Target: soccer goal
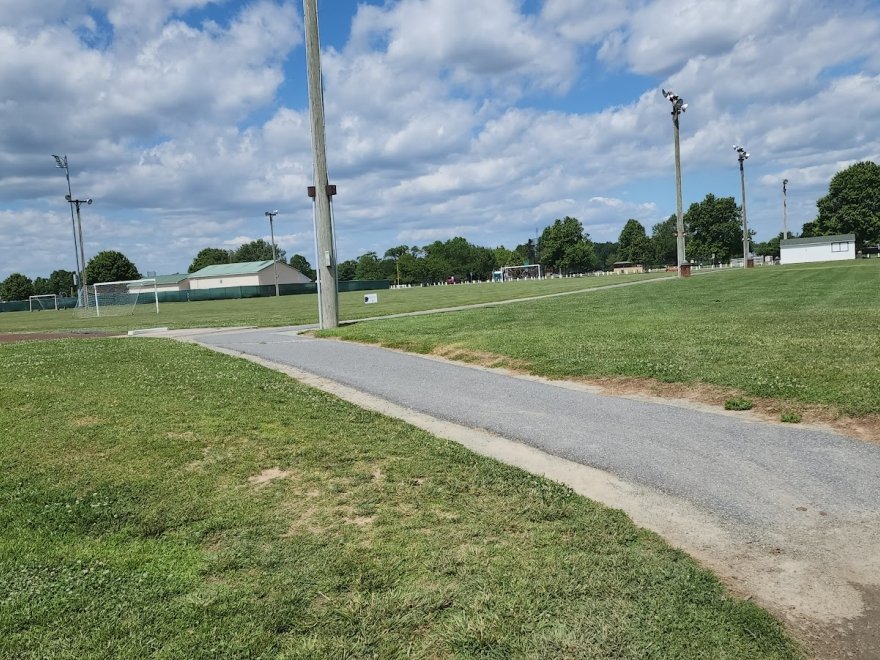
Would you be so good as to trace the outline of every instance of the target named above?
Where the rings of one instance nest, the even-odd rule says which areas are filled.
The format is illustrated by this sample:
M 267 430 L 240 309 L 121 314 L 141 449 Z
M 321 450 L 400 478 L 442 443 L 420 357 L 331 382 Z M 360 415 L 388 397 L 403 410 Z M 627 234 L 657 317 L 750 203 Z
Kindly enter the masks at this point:
M 76 316 L 81 318 L 90 317 L 101 317 L 133 315 L 140 305 L 142 309 L 159 314 L 159 305 L 157 287 L 155 277 L 136 280 L 102 283 L 88 286 L 88 290 L 84 303 L 79 305 L 76 310 Z M 149 309 L 144 305 L 150 305 Z
M 58 296 L 55 294 L 42 294 L 29 296 L 29 311 L 58 310 Z
M 502 267 L 502 281 L 537 279 L 543 279 L 543 274 L 541 264 L 530 264 L 532 265 L 510 266 L 506 266 Z

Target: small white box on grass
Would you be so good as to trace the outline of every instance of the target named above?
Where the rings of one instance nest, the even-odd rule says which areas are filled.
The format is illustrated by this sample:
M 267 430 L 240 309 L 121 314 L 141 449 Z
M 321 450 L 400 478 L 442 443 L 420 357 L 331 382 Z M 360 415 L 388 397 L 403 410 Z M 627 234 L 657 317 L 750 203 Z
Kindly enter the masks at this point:
M 364 294 L 364 304 L 373 304 L 378 303 L 378 294 L 374 293 L 369 294 Z

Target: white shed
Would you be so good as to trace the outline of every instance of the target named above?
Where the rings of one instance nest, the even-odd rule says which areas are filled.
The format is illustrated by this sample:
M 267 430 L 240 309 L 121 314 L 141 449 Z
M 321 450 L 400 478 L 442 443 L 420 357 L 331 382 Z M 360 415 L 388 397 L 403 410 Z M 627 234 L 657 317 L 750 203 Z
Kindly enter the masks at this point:
M 189 285 L 191 290 L 229 287 L 271 285 L 275 284 L 273 264 L 272 260 L 235 263 L 208 266 L 188 275 Z M 279 261 L 277 267 L 279 284 L 296 284 L 313 282 L 298 270 L 284 263 Z
M 855 234 L 850 234 L 780 240 L 780 264 L 789 264 L 844 260 L 851 260 L 856 258 Z

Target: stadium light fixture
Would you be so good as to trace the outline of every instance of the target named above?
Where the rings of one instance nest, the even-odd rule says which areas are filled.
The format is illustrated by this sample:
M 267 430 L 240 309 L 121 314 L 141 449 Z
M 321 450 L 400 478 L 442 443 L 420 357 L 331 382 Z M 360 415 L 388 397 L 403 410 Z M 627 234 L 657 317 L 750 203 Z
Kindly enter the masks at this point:
M 748 230 L 746 206 L 746 196 L 744 170 L 744 161 L 749 158 L 749 154 L 743 146 L 737 145 L 733 146 L 738 155 L 738 159 L 741 178 L 742 210 L 743 230 L 743 236 L 744 268 L 749 268 L 754 266 L 754 260 L 749 258 L 750 252 L 750 242 Z
M 789 182 L 789 180 L 784 178 L 783 183 L 783 239 L 788 239 L 787 218 L 787 185 Z
M 683 215 L 679 130 L 679 116 L 685 112 L 688 106 L 681 97 L 669 90 L 661 89 L 663 96 L 672 103 L 672 117 L 674 133 L 675 170 L 676 192 L 676 205 L 677 262 L 679 278 L 689 276 L 690 270 L 686 262 Z
M 82 270 L 78 248 L 76 225 L 74 217 L 73 205 L 69 204 L 74 244 L 75 262 L 76 266 L 77 292 L 78 298 L 81 291 Z M 68 194 L 65 199 L 69 202 L 72 195 L 67 155 L 60 156 L 52 153 L 52 157 L 56 160 L 56 168 L 64 169 L 66 176 L 68 188 Z
M 275 291 L 275 296 L 279 298 L 280 294 L 277 267 L 276 248 L 274 238 L 273 219 L 279 212 L 277 209 L 273 211 L 266 211 L 265 214 L 269 219 L 270 227 L 270 233 L 272 245 L 272 254 L 274 275 Z

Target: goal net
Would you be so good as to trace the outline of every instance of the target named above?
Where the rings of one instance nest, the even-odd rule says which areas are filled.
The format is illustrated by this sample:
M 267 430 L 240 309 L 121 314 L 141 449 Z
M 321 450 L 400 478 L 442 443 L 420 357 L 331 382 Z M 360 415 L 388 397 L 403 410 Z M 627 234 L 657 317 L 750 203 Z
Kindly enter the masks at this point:
M 502 273 L 502 281 L 540 279 L 542 279 L 543 274 L 541 264 L 531 264 L 533 265 L 511 266 L 506 266 L 501 269 Z
M 159 313 L 159 307 L 157 287 L 155 278 L 147 278 L 136 280 L 102 283 L 87 286 L 88 291 L 84 301 L 76 308 L 76 316 L 81 318 L 92 317 L 127 316 L 137 313 Z
M 42 294 L 29 296 L 29 311 L 54 310 L 58 311 L 58 296 L 55 294 Z

